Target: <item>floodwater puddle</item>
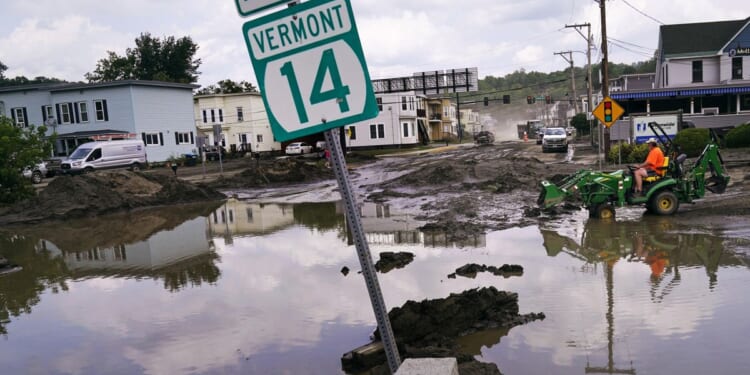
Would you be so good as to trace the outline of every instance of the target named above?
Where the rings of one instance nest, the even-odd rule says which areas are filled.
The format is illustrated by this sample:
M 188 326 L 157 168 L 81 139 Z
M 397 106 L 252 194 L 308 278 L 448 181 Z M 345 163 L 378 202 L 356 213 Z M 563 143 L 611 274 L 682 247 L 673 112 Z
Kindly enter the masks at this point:
M 220 204 L 169 207 L 98 218 L 0 230 L 0 255 L 23 270 L 0 276 L 0 359 L 4 373 L 96 373 L 265 373 L 326 374 L 341 373 L 341 355 L 368 342 L 376 324 L 340 203 L 266 203 L 232 199 Z M 744 297 L 749 280 L 747 244 L 727 235 L 742 228 L 680 228 L 672 219 L 623 215 L 616 223 L 588 220 L 584 212 L 538 225 L 512 228 L 455 240 L 447 233 L 420 230 L 424 224 L 386 204 L 365 203 L 360 210 L 374 262 L 381 252 L 411 252 L 415 257 L 407 266 L 377 274 L 388 309 L 402 305 L 407 301 L 443 298 L 472 288 L 493 287 L 519 294 L 520 313 L 544 312 L 547 319 L 512 328 L 483 331 L 458 339 L 462 352 L 495 364 L 506 374 L 546 373 L 565 374 L 596 373 L 743 373 L 750 364 L 743 349 L 750 326 L 745 316 L 750 304 Z M 469 263 L 499 267 L 506 263 L 523 266 L 523 276 L 506 278 L 483 272 L 472 278 L 447 278 L 450 273 Z M 342 275 L 343 266 L 352 271 Z

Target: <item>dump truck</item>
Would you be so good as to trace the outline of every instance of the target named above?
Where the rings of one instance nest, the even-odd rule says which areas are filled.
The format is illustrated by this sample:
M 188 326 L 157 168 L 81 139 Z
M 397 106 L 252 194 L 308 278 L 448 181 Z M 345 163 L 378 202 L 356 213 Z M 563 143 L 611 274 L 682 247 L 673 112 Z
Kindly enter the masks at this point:
M 711 131 L 711 142 L 707 144 L 700 155 L 691 166 L 684 165 L 687 158 L 686 154 L 680 154 L 676 146 L 657 123 L 653 122 L 648 125 L 666 151 L 664 168 L 667 172 L 662 176 L 649 176 L 643 180 L 643 195 L 637 196 L 633 194 L 635 167 L 629 166 L 627 171 L 621 170 L 606 172 L 583 169 L 565 178 L 557 184 L 547 181 L 541 181 L 541 192 L 537 203 L 545 210 L 567 201 L 576 203 L 589 210 L 590 216 L 594 218 L 611 219 L 615 218 L 615 208 L 634 205 L 645 205 L 647 211 L 660 215 L 672 215 L 678 210 L 680 203 L 689 203 L 704 197 L 706 190 L 719 194 L 725 191 L 729 181 L 718 146 L 718 137 Z

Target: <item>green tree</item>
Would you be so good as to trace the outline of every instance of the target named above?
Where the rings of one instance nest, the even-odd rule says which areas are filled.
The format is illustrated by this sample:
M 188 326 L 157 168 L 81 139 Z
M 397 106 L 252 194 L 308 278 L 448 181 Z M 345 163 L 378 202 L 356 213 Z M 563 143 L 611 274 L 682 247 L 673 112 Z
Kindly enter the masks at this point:
M 570 125 L 574 127 L 577 135 L 585 135 L 589 134 L 590 130 L 590 126 L 589 122 L 585 113 L 579 113 L 572 117 L 570 121 Z
M 1 62 L 3 61 L 0 61 L 0 81 L 5 80 L 4 72 L 9 68 Z
M 107 52 L 107 57 L 98 61 L 96 69 L 84 75 L 89 82 L 103 82 L 128 79 L 143 80 L 154 80 L 183 83 L 191 83 L 196 82 L 200 73 L 198 69 L 202 62 L 194 57 L 198 47 L 189 36 L 177 39 L 171 36 L 160 39 L 152 37 L 149 33 L 142 33 L 135 41 L 136 48 L 128 48 L 123 57 L 112 51 Z
M 23 177 L 22 172 L 25 168 L 31 168 L 38 163 L 46 156 L 50 155 L 52 147 L 50 141 L 45 137 L 46 127 L 42 126 L 38 127 L 31 126 L 24 128 L 17 127 L 8 117 L 0 117 L 0 204 L 9 204 L 33 196 L 34 190 L 29 179 Z
M 196 95 L 226 94 L 234 93 L 251 92 L 258 92 L 257 88 L 251 83 L 246 81 L 242 81 L 238 83 L 233 81 L 229 79 L 225 79 L 218 82 L 214 85 L 210 85 L 200 89 L 195 92 Z

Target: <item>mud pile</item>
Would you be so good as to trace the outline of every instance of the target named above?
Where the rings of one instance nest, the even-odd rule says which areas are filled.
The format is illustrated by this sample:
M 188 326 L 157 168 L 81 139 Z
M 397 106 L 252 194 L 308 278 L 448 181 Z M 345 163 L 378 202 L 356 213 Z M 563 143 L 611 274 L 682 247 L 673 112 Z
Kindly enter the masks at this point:
M 469 290 L 459 294 L 453 294 L 443 299 L 427 300 L 420 302 L 408 301 L 401 307 L 392 309 L 389 315 L 391 324 L 402 358 L 437 357 L 456 357 L 459 362 L 459 373 L 464 374 L 500 374 L 495 364 L 478 363 L 472 356 L 461 353 L 456 338 L 493 328 L 510 328 L 536 320 L 545 318 L 544 313 L 519 314 L 518 297 L 516 293 L 499 291 L 493 287 Z M 345 371 L 350 372 L 367 370 L 367 364 L 371 365 L 374 353 L 369 352 L 366 359 L 359 351 L 355 350 L 344 355 L 342 362 Z M 386 364 L 381 364 L 372 373 L 379 373 Z M 379 334 L 376 330 L 375 337 L 379 339 Z
M 120 210 L 142 207 L 224 199 L 224 195 L 210 188 L 198 186 L 168 176 L 120 170 L 116 171 L 104 171 L 78 176 L 61 176 L 53 180 L 38 196 L 0 211 L 0 223 L 10 223 L 33 222 L 51 219 L 63 219 L 93 216 Z
M 264 160 L 231 177 L 221 177 L 207 185 L 214 189 L 231 188 L 241 188 L 264 187 L 275 186 L 305 182 L 312 182 L 321 180 L 334 178 L 332 170 L 325 167 L 324 162 L 320 161 L 308 161 L 303 159 L 291 158 L 279 158 L 281 159 Z
M 375 269 L 379 272 L 386 273 L 396 268 L 402 268 L 412 262 L 415 256 L 413 253 L 409 252 L 380 252 L 380 258 L 375 264 Z
M 482 265 L 471 263 L 458 268 L 454 273 L 447 275 L 448 278 L 456 278 L 456 275 L 469 278 L 475 278 L 479 272 L 488 272 L 494 275 L 506 278 L 513 276 L 523 276 L 523 267 L 515 264 L 511 265 L 509 264 L 505 264 L 501 267 Z

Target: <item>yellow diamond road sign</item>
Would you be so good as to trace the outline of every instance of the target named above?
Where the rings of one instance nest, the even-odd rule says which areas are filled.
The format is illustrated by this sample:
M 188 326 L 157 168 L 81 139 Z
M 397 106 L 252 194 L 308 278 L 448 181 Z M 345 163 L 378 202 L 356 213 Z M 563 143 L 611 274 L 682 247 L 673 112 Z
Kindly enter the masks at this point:
M 592 113 L 596 118 L 606 126 L 609 127 L 616 121 L 624 114 L 624 109 L 616 102 L 609 97 L 606 97 L 594 110 Z

